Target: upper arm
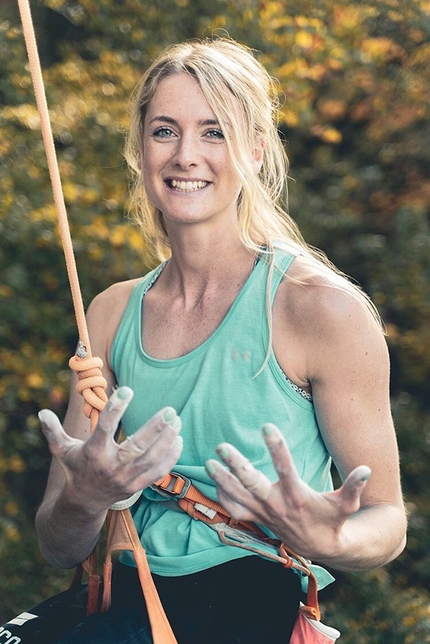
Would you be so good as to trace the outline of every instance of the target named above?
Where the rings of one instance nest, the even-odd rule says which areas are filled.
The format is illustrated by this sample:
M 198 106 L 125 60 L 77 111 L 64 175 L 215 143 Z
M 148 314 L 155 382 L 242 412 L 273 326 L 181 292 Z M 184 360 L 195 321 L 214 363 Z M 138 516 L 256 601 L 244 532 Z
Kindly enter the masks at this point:
M 315 411 L 323 438 L 342 479 L 355 467 L 362 464 L 368 465 L 373 473 L 361 497 L 364 505 L 382 502 L 402 504 L 400 482 L 398 449 L 390 406 L 389 387 L 389 360 L 387 346 L 382 333 L 368 311 L 348 294 L 340 294 L 349 301 L 341 305 L 342 312 L 337 318 L 334 311 L 329 311 L 319 324 L 319 340 L 314 346 L 313 356 L 309 359 L 309 375 L 312 387 Z
M 277 332 L 275 353 L 288 376 L 290 367 L 302 382 L 310 384 L 318 423 L 322 436 L 342 479 L 356 466 L 364 464 L 371 468 L 372 475 L 362 494 L 362 505 L 386 502 L 403 507 L 400 483 L 398 447 L 390 408 L 389 387 L 389 356 L 384 336 L 379 326 L 365 305 L 351 294 L 325 284 L 304 286 L 289 283 L 286 279 L 277 312 Z M 296 346 L 291 355 L 288 350 L 292 342 Z M 293 367 L 289 363 L 289 355 L 293 356 Z

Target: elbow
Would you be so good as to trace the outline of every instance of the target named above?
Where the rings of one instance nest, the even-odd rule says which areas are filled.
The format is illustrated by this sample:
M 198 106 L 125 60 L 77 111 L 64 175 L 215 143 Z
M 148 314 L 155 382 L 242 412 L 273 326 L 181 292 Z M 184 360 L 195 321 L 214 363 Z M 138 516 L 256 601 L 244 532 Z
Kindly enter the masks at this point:
M 80 563 L 72 554 L 72 549 L 68 547 L 64 547 L 64 542 L 58 541 L 58 531 L 52 528 L 48 519 L 44 512 L 43 505 L 36 514 L 35 525 L 36 532 L 38 539 L 39 550 L 42 556 L 49 565 L 56 569 L 71 569 Z
M 398 509 L 396 528 L 393 528 L 391 540 L 391 547 L 386 550 L 386 555 L 380 565 L 384 565 L 393 561 L 402 554 L 407 544 L 407 514 L 403 506 Z
M 80 562 L 73 559 L 68 556 L 64 551 L 58 552 L 44 543 L 40 536 L 38 541 L 39 545 L 39 550 L 42 556 L 47 563 L 55 569 L 59 570 L 66 569 L 72 569 L 77 566 Z
M 385 563 L 388 563 L 394 560 L 399 556 L 401 555 L 405 548 L 407 543 L 407 536 L 406 529 L 398 545 L 392 552 Z
M 387 549 L 385 557 L 381 561 L 376 567 L 383 566 L 393 561 L 398 557 L 399 557 L 404 550 L 407 544 L 407 523 L 406 514 L 404 514 L 404 519 L 403 524 L 399 531 L 399 534 L 395 542 L 391 544 L 391 548 Z

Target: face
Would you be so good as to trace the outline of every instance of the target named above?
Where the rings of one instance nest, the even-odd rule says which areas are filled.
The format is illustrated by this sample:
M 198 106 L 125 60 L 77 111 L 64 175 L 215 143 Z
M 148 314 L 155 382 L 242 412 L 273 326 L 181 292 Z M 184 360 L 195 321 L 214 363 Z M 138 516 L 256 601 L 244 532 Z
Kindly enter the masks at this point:
M 150 200 L 163 214 L 166 226 L 170 234 L 172 227 L 230 218 L 232 222 L 237 220 L 237 200 L 242 187 L 232 165 L 225 138 L 230 134 L 222 131 L 212 110 L 206 100 L 197 81 L 185 72 L 166 77 L 160 82 L 147 110 L 144 123 L 143 151 L 141 161 L 145 188 Z

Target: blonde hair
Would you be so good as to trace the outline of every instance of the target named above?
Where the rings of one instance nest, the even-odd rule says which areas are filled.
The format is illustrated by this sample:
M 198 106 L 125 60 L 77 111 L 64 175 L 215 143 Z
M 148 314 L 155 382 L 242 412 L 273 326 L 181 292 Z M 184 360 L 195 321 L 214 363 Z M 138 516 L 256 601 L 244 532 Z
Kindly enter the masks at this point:
M 197 81 L 222 130 L 232 134 L 225 139 L 233 165 L 242 185 L 237 207 L 238 227 L 241 240 L 245 247 L 255 252 L 266 252 L 273 263 L 273 247 L 279 246 L 292 253 L 307 258 L 312 273 L 325 275 L 328 279 L 322 282 L 349 292 L 365 303 L 375 318 L 379 320 L 375 307 L 367 296 L 332 264 L 322 252 L 306 244 L 295 222 L 282 206 L 287 203 L 287 184 L 288 160 L 277 126 L 279 104 L 277 83 L 256 59 L 250 49 L 228 38 L 212 38 L 173 45 L 164 50 L 144 74 L 133 95 L 134 105 L 130 130 L 124 154 L 134 177 L 131 195 L 131 211 L 145 239 L 147 250 L 157 262 L 170 257 L 170 247 L 161 212 L 150 202 L 144 187 L 139 160 L 143 148 L 144 120 L 148 106 L 160 82 L 168 76 L 187 72 Z M 257 175 L 253 167 L 254 152 L 259 145 L 262 151 L 262 164 Z

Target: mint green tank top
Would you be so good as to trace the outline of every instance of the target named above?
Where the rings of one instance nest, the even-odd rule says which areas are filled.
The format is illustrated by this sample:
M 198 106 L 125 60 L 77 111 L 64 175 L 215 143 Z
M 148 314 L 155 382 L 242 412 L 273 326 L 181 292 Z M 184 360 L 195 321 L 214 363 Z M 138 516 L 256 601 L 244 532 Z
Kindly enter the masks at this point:
M 318 492 L 333 489 L 330 471 L 331 461 L 319 430 L 312 402 L 296 391 L 282 372 L 272 351 L 263 372 L 254 377 L 265 361 L 269 339 L 269 330 L 266 309 L 266 292 L 269 268 L 268 261 L 263 254 L 220 325 L 205 342 L 184 356 L 165 360 L 156 359 L 145 353 L 142 344 L 142 314 L 145 293 L 161 272 L 163 265 L 143 278 L 134 288 L 112 345 L 111 363 L 119 386 L 126 385 L 133 389 L 134 396 L 123 418 L 124 430 L 128 436 L 137 431 L 144 422 L 165 406 L 172 406 L 182 418 L 183 451 L 174 469 L 186 476 L 207 496 L 216 500 L 216 490 L 204 467 L 207 459 L 216 457 L 215 447 L 226 440 L 247 456 L 253 465 L 275 482 L 277 475 L 261 435 L 261 426 L 268 422 L 276 424 L 284 435 L 301 478 Z M 221 544 L 217 534 L 204 523 L 194 520 L 148 487 L 132 511 L 135 523 L 153 573 L 168 576 L 178 576 L 193 573 L 251 553 L 244 550 Z M 295 256 L 276 250 L 276 266 L 270 288 L 270 296 L 272 304 L 278 287 Z M 135 565 L 131 553 L 122 553 L 121 560 L 124 564 Z M 315 570 L 323 587 L 330 576 L 322 570 Z

